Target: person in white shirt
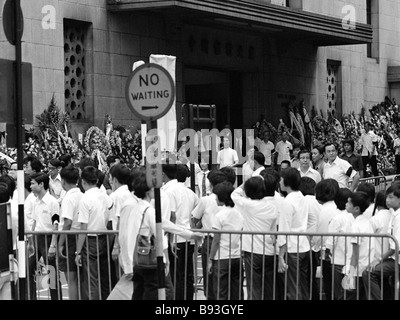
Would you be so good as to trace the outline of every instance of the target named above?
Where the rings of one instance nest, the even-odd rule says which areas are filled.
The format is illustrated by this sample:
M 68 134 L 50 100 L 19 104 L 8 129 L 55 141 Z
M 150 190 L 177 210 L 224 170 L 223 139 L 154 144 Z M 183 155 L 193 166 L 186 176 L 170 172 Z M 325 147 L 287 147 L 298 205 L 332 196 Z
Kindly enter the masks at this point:
M 241 214 L 235 207 L 235 205 L 231 198 L 231 194 L 235 188 L 229 181 L 225 181 L 213 187 L 213 191 L 216 196 L 216 201 L 221 208 L 216 215 L 212 227 L 215 230 L 221 231 L 222 233 L 215 233 L 209 257 L 208 271 L 212 273 L 213 279 L 212 283 L 214 291 L 214 295 L 217 300 L 241 300 L 243 297 L 243 267 L 241 264 L 241 249 L 240 242 L 241 235 L 236 233 L 223 233 L 233 231 L 242 231 L 244 224 L 244 220 Z
M 339 187 L 344 187 L 348 188 L 349 178 L 353 179 L 349 190 L 353 191 L 357 188 L 359 181 L 359 176 L 358 172 L 353 169 L 350 163 L 338 157 L 337 149 L 338 151 L 337 144 L 331 143 L 327 143 L 325 146 L 325 152 L 327 156 L 328 160 L 324 165 L 323 174 L 323 178 L 326 179 L 331 178 L 335 180 L 339 183 Z
M 400 174 L 400 130 L 399 130 L 396 135 L 396 138 L 394 139 L 393 146 L 395 156 L 396 174 Z
M 276 143 L 276 148 L 275 148 L 277 155 L 277 165 L 279 169 L 281 167 L 280 166 L 283 160 L 288 160 L 290 163 L 290 151 L 293 150 L 293 145 L 288 140 L 289 136 L 287 132 L 283 132 L 282 135 L 282 140 Z
M 362 275 L 367 298 L 369 300 L 383 300 L 382 292 L 388 291 L 389 288 L 385 287 L 381 282 L 382 277 L 387 278 L 394 275 L 395 270 L 395 255 L 399 253 L 394 250 L 399 249 L 391 239 L 389 241 L 389 249 L 381 254 L 379 258 L 372 259 L 368 267 L 364 271 Z M 389 209 L 392 210 L 392 216 L 389 225 L 389 234 L 395 238 L 399 244 L 400 240 L 400 184 L 392 184 L 386 191 L 386 204 Z M 392 293 L 393 295 L 393 288 L 391 288 Z
M 361 136 L 359 142 L 362 146 L 362 150 L 361 155 L 364 168 L 367 168 L 368 163 L 371 167 L 372 172 L 375 177 L 379 175 L 377 166 L 378 144 L 379 137 L 373 131 L 374 127 L 371 123 L 367 122 L 365 125 L 365 132 Z
M 375 187 L 372 183 L 364 181 L 358 185 L 357 190 L 357 191 L 361 191 L 366 193 L 368 196 L 369 202 L 370 204 L 363 214 L 363 215 L 369 219 L 372 217 L 375 206 L 375 194 L 376 192 Z
M 211 192 L 210 182 L 208 178 L 208 174 L 210 173 L 209 166 L 209 164 L 203 161 L 201 161 L 200 166 L 201 170 L 200 172 L 196 174 L 196 193 L 199 198 L 209 195 Z
M 308 204 L 309 209 L 308 213 L 307 232 L 310 233 L 316 233 L 318 225 L 321 208 L 321 204 L 316 200 L 315 193 L 316 182 L 311 178 L 304 175 L 301 179 L 299 189 L 304 196 Z M 319 252 L 314 251 L 313 245 L 316 237 L 309 236 L 310 243 L 312 251 L 311 252 L 310 266 L 311 276 L 312 282 L 310 283 L 311 289 L 312 300 L 319 300 L 319 295 L 318 297 L 319 290 L 316 278 L 316 273 L 319 260 Z
M 333 287 L 333 300 L 344 300 L 344 290 L 342 284 L 342 280 L 344 276 L 343 270 L 346 260 L 346 255 L 352 251 L 352 247 L 349 236 L 337 236 L 335 237 L 327 237 L 325 244 L 326 248 L 325 255 L 329 256 L 332 263 L 333 273 L 332 285 Z M 352 193 L 348 188 L 340 188 L 340 189 L 335 199 L 335 203 L 340 213 L 334 216 L 328 226 L 328 233 L 343 233 L 347 234 L 351 233 L 351 228 L 354 221 L 354 216 L 346 210 L 346 204 Z
M 227 179 L 226 175 L 217 169 L 210 171 L 209 178 L 211 189 L 211 194 L 199 199 L 202 205 L 197 207 L 192 213 L 192 227 L 197 229 L 212 230 L 215 218 L 216 215 L 221 208 L 217 202 L 217 198 L 213 191 L 214 186 L 228 180 Z M 215 300 L 213 285 L 213 277 L 211 277 L 207 269 L 207 262 L 209 257 L 214 234 L 212 233 L 205 233 L 201 248 L 204 293 L 208 301 L 209 300 Z
M 287 299 L 292 300 L 309 300 L 310 291 L 308 278 L 310 273 L 310 244 L 309 239 L 305 236 L 295 236 L 279 235 L 277 241 L 279 249 L 279 257 L 278 272 L 287 274 L 282 276 L 287 276 Z M 307 232 L 308 222 L 308 203 L 303 195 L 299 190 L 301 178 L 298 169 L 293 168 L 289 168 L 282 171 L 280 184 L 281 190 L 287 192 L 287 195 L 282 202 L 278 225 L 279 225 L 279 232 L 294 232 L 298 233 Z
M 347 255 L 345 270 L 346 275 L 355 277 L 354 284 L 355 282 L 355 289 L 350 291 L 346 289 L 345 294 L 346 300 L 366 300 L 366 292 L 362 277 L 364 270 L 367 270 L 370 262 L 374 260 L 375 252 L 375 241 L 371 241 L 370 237 L 361 236 L 353 236 L 349 238 L 352 245 L 351 254 Z M 355 219 L 351 228 L 351 233 L 369 234 L 373 233 L 372 226 L 368 218 L 363 215 L 363 213 L 369 205 L 368 195 L 363 192 L 356 191 L 350 196 L 346 205 L 346 210 L 351 213 L 352 213 Z
M 273 163 L 272 159 L 272 155 L 275 151 L 275 147 L 273 142 L 270 141 L 270 134 L 267 130 L 266 132 L 265 130 L 263 140 L 260 140 L 258 137 L 255 141 L 255 146 L 259 149 L 257 150 L 264 154 L 265 160 L 265 166 L 267 167 L 271 167 Z
M 238 155 L 236 150 L 232 149 L 230 146 L 230 141 L 228 137 L 222 137 L 223 149 L 219 151 L 218 150 L 217 159 L 217 163 L 219 166 L 219 168 L 222 168 L 226 166 L 232 166 L 238 163 L 239 161 Z
M 304 149 L 300 150 L 298 155 L 299 161 L 299 168 L 298 168 L 301 177 L 305 177 L 304 176 L 312 178 L 315 182 L 316 184 L 321 181 L 321 177 L 320 173 L 316 170 L 312 168 L 311 163 L 311 152 L 307 149 Z
M 36 174 L 31 175 L 31 190 L 36 196 L 36 197 L 32 210 L 32 216 L 33 222 L 32 227 L 32 231 L 37 231 L 46 232 L 57 231 L 60 219 L 59 215 L 60 211 L 60 206 L 56 199 L 48 192 L 49 184 L 49 176 L 46 174 L 41 172 Z M 57 276 L 56 284 L 56 288 L 50 288 L 51 300 L 61 300 L 62 298 L 61 284 L 59 276 L 59 272 L 56 261 L 56 254 L 57 234 L 51 234 L 49 235 L 39 235 L 38 234 L 34 242 L 33 237 L 30 238 L 28 252 L 36 249 L 38 253 L 37 260 L 38 260 L 42 257 L 45 264 L 54 268 L 54 271 Z M 35 245 L 38 247 L 34 249 Z
M 74 231 L 80 231 L 80 223 L 78 222 L 79 204 L 83 194 L 77 186 L 79 179 L 79 170 L 71 164 L 61 170 L 60 174 L 62 186 L 66 193 L 62 202 L 61 203 L 61 219 L 63 227 L 62 230 L 65 231 L 69 230 Z M 58 250 L 61 262 L 60 263 L 60 270 L 65 273 L 68 284 L 69 300 L 79 300 L 78 287 L 77 266 L 75 262 L 76 242 L 76 236 L 61 234 L 58 244 Z
M 330 222 L 334 216 L 340 213 L 334 201 L 339 191 L 339 186 L 337 181 L 333 179 L 324 179 L 316 185 L 315 194 L 317 200 L 321 205 L 321 210 L 317 229 L 317 233 L 327 233 Z M 325 294 L 327 300 L 332 300 L 332 266 L 330 258 L 326 253 L 326 244 L 327 236 L 316 236 L 314 243 L 314 251 L 318 253 L 321 257 L 321 262 L 323 287 Z
M 60 172 L 62 168 L 62 164 L 60 160 L 56 159 L 51 159 L 53 160 L 50 160 L 47 166 L 50 179 L 49 186 L 49 190 L 50 194 L 56 198 L 60 205 L 61 205 L 62 200 L 65 195 L 65 191 L 62 187 Z
M 243 234 L 242 239 L 242 249 L 244 256 L 245 271 L 247 294 L 248 300 L 273 300 L 276 293 L 274 279 L 276 278 L 277 264 L 277 260 L 275 246 L 275 238 L 262 233 L 276 232 L 278 220 L 278 209 L 274 198 L 275 190 L 275 180 L 268 176 L 265 180 L 262 176 L 251 177 L 251 178 L 232 192 L 231 197 L 237 209 L 241 214 L 244 220 Z M 245 232 L 260 232 L 260 234 L 250 234 Z
M 250 148 L 247 153 L 247 157 L 246 162 L 243 163 L 242 168 L 242 183 L 244 183 L 252 176 L 253 170 L 251 166 L 251 161 L 253 158 L 254 153 L 255 149 L 254 148 Z
M 264 162 L 265 164 L 265 159 L 264 154 L 258 151 L 254 151 L 252 160 L 250 160 L 250 165 L 253 171 L 252 176 L 251 174 L 252 177 L 259 176 L 260 176 L 260 172 L 265 169 Z
M 170 199 L 171 213 L 171 221 L 184 228 L 190 229 L 191 225 L 192 211 L 198 206 L 202 204 L 196 194 L 190 189 L 186 187 L 183 182 L 178 182 L 177 177 L 177 166 L 182 166 L 186 168 L 186 165 L 180 164 L 162 164 L 163 176 L 163 180 L 164 184 L 161 189 L 167 193 Z M 182 300 L 192 300 L 194 292 L 193 253 L 194 255 L 194 240 L 189 241 L 181 236 L 177 236 L 173 239 L 171 249 L 169 253 L 171 268 L 172 281 L 175 287 L 175 299 Z
M 85 166 L 81 173 L 81 178 L 82 186 L 85 191 L 79 203 L 79 209 L 78 221 L 80 224 L 80 230 L 92 232 L 87 235 L 83 233 L 78 236 L 76 256 L 75 261 L 78 266 L 83 266 L 83 278 L 82 289 L 84 293 L 84 297 L 93 300 L 105 300 L 110 293 L 109 282 L 109 276 L 107 242 L 107 235 L 101 232 L 107 231 L 107 226 L 113 204 L 111 198 L 97 187 L 98 178 L 97 173 L 98 169 L 92 166 Z

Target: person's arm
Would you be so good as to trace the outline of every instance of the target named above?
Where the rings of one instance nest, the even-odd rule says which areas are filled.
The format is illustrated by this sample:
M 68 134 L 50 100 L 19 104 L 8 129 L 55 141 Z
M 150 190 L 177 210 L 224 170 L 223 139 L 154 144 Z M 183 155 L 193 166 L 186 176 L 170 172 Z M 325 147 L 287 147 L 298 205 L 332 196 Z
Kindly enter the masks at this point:
M 218 257 L 216 257 L 216 254 L 220 246 L 221 233 L 215 233 L 213 238 L 211 247 L 210 254 L 208 259 L 207 268 L 208 272 L 211 273 L 213 260 L 218 260 Z
M 288 266 L 285 262 L 285 257 L 287 250 L 287 245 L 285 242 L 285 244 L 279 247 L 278 270 L 279 273 L 283 273 L 287 270 Z
M 51 216 L 52 222 L 52 230 L 54 231 L 58 231 L 59 222 L 60 218 L 59 213 L 60 215 L 60 207 L 58 202 L 57 201 L 52 204 L 51 210 L 52 212 L 52 218 Z M 49 257 L 52 257 L 56 255 L 57 245 L 58 234 L 53 233 L 48 251 Z
M 357 171 L 356 173 L 353 177 L 353 178 L 350 189 L 353 193 L 355 191 L 359 183 L 360 176 L 359 175 Z
M 64 245 L 66 237 L 66 234 L 61 234 L 60 237 L 58 244 L 58 248 L 59 254 L 61 257 L 66 258 L 66 255 L 64 255 Z M 63 231 L 67 231 L 71 229 L 72 224 L 72 220 L 68 219 L 69 218 L 64 218 L 63 223 Z
M 76 266 L 81 266 L 81 255 L 82 249 L 86 239 L 86 234 L 79 234 L 78 236 L 78 240 L 76 246 L 76 252 L 75 263 L 78 265 Z M 86 223 L 81 223 L 81 227 L 80 230 L 82 231 L 86 231 L 88 226 L 88 224 Z
M 355 268 L 352 270 L 356 273 L 353 275 L 356 275 L 358 261 L 359 259 L 359 245 L 357 243 L 353 243 L 352 246 L 352 254 L 350 263 L 350 267 L 351 267 Z

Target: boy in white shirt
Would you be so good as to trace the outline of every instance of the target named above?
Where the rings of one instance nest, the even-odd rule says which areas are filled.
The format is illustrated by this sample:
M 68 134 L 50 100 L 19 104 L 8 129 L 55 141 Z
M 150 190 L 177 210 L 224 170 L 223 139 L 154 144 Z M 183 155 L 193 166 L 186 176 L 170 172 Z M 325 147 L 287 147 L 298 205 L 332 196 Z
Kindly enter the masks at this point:
M 352 249 L 347 256 L 346 266 L 344 271 L 346 275 L 355 277 L 354 281 L 355 285 L 355 290 L 349 291 L 350 290 L 345 290 L 344 300 L 365 300 L 366 298 L 364 285 L 362 277 L 364 270 L 366 270 L 370 263 L 374 259 L 375 249 L 375 242 L 368 237 L 351 236 L 350 241 L 352 244 Z M 351 228 L 351 233 L 373 233 L 372 225 L 367 217 L 363 215 L 369 204 L 368 194 L 356 191 L 350 196 L 346 205 L 346 210 L 351 213 L 352 213 L 355 219 Z
M 233 165 L 238 163 L 239 161 L 238 156 L 236 150 L 232 149 L 230 146 L 230 141 L 228 137 L 222 137 L 223 149 L 218 152 L 217 157 L 217 163 L 219 166 L 219 168 L 222 168 L 226 166 L 233 166 Z

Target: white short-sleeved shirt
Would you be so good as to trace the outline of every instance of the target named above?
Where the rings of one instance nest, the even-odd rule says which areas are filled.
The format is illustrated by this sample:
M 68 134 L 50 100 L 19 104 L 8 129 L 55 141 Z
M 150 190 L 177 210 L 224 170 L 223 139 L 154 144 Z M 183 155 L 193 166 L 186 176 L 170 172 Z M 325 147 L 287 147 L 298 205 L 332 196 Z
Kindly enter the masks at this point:
M 264 154 L 265 160 L 265 165 L 269 165 L 268 166 L 272 164 L 272 159 L 271 154 L 275 147 L 273 143 L 270 141 L 269 140 L 266 144 L 264 141 L 261 141 L 258 146 L 259 151 Z
M 394 212 L 389 226 L 390 234 L 395 237 L 398 242 L 400 243 L 400 208 Z M 396 250 L 395 243 L 391 240 L 389 241 L 390 247 L 390 249 L 395 250 Z M 392 258 L 395 259 L 395 257 L 393 254 Z M 400 265 L 400 261 L 399 259 L 399 263 Z
M 221 169 L 222 168 L 228 166 L 230 166 L 238 162 L 238 156 L 237 151 L 229 147 L 219 151 L 217 155 L 217 164 L 219 164 Z
M 381 209 L 375 213 L 375 215 L 370 218 L 370 220 L 374 233 L 379 234 L 385 235 L 389 234 L 390 230 L 390 222 L 392 218 L 392 214 L 390 210 L 386 209 Z M 383 254 L 389 250 L 389 237 L 375 237 L 375 259 L 381 259 Z
M 358 266 L 356 266 L 356 270 L 358 269 L 357 277 L 361 277 L 362 273 L 369 264 L 373 261 L 375 254 L 375 241 L 370 241 L 370 237 L 360 237 L 354 236 L 349 239 L 352 244 L 359 244 L 359 249 Z M 356 217 L 351 228 L 351 233 L 373 233 L 373 229 L 369 219 L 362 214 Z M 348 257 L 348 265 L 350 265 L 351 259 L 351 254 Z
M 315 233 L 317 231 L 319 220 L 319 216 L 321 211 L 322 205 L 316 200 L 315 195 L 305 195 L 305 198 L 308 203 L 308 207 L 309 209 L 308 213 L 307 232 L 311 232 Z
M 99 232 L 107 230 L 107 224 L 109 220 L 110 214 L 110 210 L 112 209 L 113 203 L 110 197 L 95 186 L 85 192 L 82 197 L 79 203 L 79 210 L 78 223 L 87 223 L 87 230 Z
M 395 151 L 395 155 L 400 155 L 400 138 L 398 137 L 394 140 L 393 147 Z
M 223 206 L 219 212 L 216 215 L 213 226 L 213 229 L 221 231 L 241 231 L 244 225 L 244 221 L 242 216 L 239 211 L 234 208 L 230 207 Z M 240 258 L 240 234 L 232 233 L 234 234 L 226 233 L 222 233 L 220 239 L 219 248 L 215 254 L 214 259 L 231 259 Z
M 340 211 L 337 207 L 334 201 L 329 201 L 321 205 L 321 209 L 319 217 L 319 221 L 317 229 L 317 233 L 327 233 L 329 225 L 334 216 L 339 215 Z M 326 242 L 327 237 L 317 236 L 313 238 L 313 250 L 317 252 L 318 251 L 325 247 L 326 247 L 325 240 Z
M 295 233 L 307 232 L 308 222 L 308 202 L 300 191 L 295 191 L 288 194 L 281 203 L 281 207 L 279 219 L 279 231 L 286 232 L 297 232 Z M 302 253 L 310 250 L 310 244 L 308 238 L 305 236 L 292 236 L 280 235 L 278 238 L 278 246 L 280 247 L 285 244 L 287 244 L 287 253 Z
M 133 195 L 131 193 L 129 190 L 127 185 L 122 185 L 117 189 L 110 194 L 109 196 L 113 202 L 113 206 L 111 211 L 110 214 L 110 219 L 108 220 L 112 221 L 112 224 L 113 230 L 117 230 L 117 223 L 118 219 L 120 216 L 120 212 L 122 204 L 129 198 Z
M 326 248 L 330 249 L 332 256 L 332 263 L 338 265 L 345 265 L 346 259 L 346 255 L 351 255 L 352 250 L 352 246 L 350 241 L 350 237 L 346 237 L 344 236 L 340 237 L 336 236 L 337 237 L 327 237 L 325 243 Z M 330 223 L 329 223 L 327 232 L 332 233 L 351 233 L 352 225 L 354 221 L 354 216 L 350 213 L 345 210 L 341 210 L 339 214 L 333 216 Z
M 61 219 L 63 220 L 67 218 L 68 219 L 72 221 L 71 228 L 70 230 L 80 230 L 80 224 L 78 221 L 79 207 L 79 203 L 83 195 L 82 191 L 77 187 L 75 187 L 67 191 L 61 204 Z
M 192 211 L 199 205 L 201 205 L 199 198 L 191 189 L 185 187 L 184 183 L 180 183 L 175 179 L 173 179 L 164 184 L 161 189 L 169 196 L 170 202 L 170 207 L 172 212 L 175 212 L 176 219 L 175 223 L 179 226 L 185 229 L 190 229 L 191 225 Z M 176 238 L 176 242 L 178 243 L 187 241 L 188 240 L 178 235 Z M 194 243 L 194 239 L 190 241 Z
M 298 168 L 301 177 L 305 177 L 304 176 L 312 178 L 316 183 L 319 183 L 321 181 L 321 177 L 320 173 L 316 170 L 314 169 L 310 166 L 306 172 L 303 172 L 300 167 Z
M 266 167 L 262 166 L 260 167 L 254 171 L 253 172 L 251 176 L 252 177 L 261 176 L 260 174 L 265 168 Z
M 215 223 L 215 218 L 216 214 L 220 211 L 222 207 L 217 205 L 217 196 L 213 193 L 208 196 L 204 197 L 203 197 L 199 200 L 202 202 L 202 206 L 198 206 L 193 212 L 193 217 L 197 219 L 201 219 L 202 223 L 202 229 L 207 230 L 211 230 L 213 226 Z
M 349 188 L 348 184 L 349 178 L 353 178 L 357 173 L 352 167 L 349 162 L 338 157 L 331 163 L 326 162 L 324 166 L 323 173 L 323 178 L 325 179 L 332 178 L 338 182 L 340 188 Z
M 267 255 L 274 255 L 276 254 L 273 241 L 269 235 L 257 234 L 246 234 L 246 231 L 266 233 L 264 232 L 276 232 L 276 227 L 278 219 L 278 210 L 275 199 L 272 197 L 268 197 L 258 200 L 251 199 L 246 196 L 244 191 L 240 186 L 232 192 L 231 197 L 237 209 L 241 214 L 244 220 L 244 225 L 243 229 L 244 233 L 242 239 L 242 250 L 248 252 Z
M 370 219 L 372 216 L 374 210 L 375 204 L 373 203 L 371 203 L 368 208 L 364 211 L 363 215 Z
M 242 168 L 243 182 L 243 183 L 249 179 L 252 175 L 253 171 L 248 161 L 247 161 L 243 164 Z
M 61 178 L 60 174 L 57 174 L 57 175 L 53 180 L 50 175 L 49 178 L 49 191 L 51 195 L 53 195 L 58 201 L 60 205 L 64 197 L 66 193 L 66 192 L 62 187 Z
M 276 152 L 278 153 L 277 164 L 280 165 L 283 160 L 287 160 L 290 161 L 290 150 L 294 149 L 293 148 L 292 144 L 288 141 L 284 142 L 281 139 L 276 145 Z
M 369 152 L 373 154 L 371 155 L 377 155 L 377 148 L 375 148 L 375 151 L 372 153 L 372 152 L 373 148 L 373 144 L 378 141 L 378 137 L 372 130 L 367 133 L 363 134 L 360 139 L 360 143 L 362 146 L 362 151 L 361 156 L 368 156 L 368 152 Z
M 53 196 L 47 191 L 44 196 L 40 200 L 37 196 L 33 204 L 32 213 L 32 219 L 36 222 L 35 231 L 52 231 L 53 229 L 52 217 L 55 213 L 59 215 L 60 211 L 60 207 L 57 199 Z

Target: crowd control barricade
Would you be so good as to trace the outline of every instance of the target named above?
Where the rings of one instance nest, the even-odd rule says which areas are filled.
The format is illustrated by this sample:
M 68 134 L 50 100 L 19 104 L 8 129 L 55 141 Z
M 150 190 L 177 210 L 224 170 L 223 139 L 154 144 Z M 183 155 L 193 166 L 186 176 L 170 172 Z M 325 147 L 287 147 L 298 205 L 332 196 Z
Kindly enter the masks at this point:
M 375 187 L 376 192 L 382 191 L 386 191 L 387 187 L 387 178 L 384 176 L 376 176 L 372 177 L 359 178 L 359 183 L 365 182 L 373 184 Z M 351 179 L 348 184 L 350 188 L 352 182 Z
M 166 277 L 166 300 L 342 300 L 361 300 L 366 299 L 399 300 L 399 245 L 394 236 L 383 234 L 321 233 L 268 232 L 270 233 L 208 230 L 194 230 L 203 233 L 204 237 L 202 241 L 195 242 L 186 241 L 171 246 L 169 250 L 170 273 Z M 26 250 L 27 282 L 27 297 L 31 300 L 91 300 L 105 300 L 123 273 L 112 257 L 113 240 L 118 231 L 95 233 L 88 231 L 56 231 L 47 233 L 37 232 L 26 232 L 27 237 L 31 237 L 34 244 L 34 251 Z M 340 254 L 347 256 L 351 247 L 351 241 L 360 244 L 368 252 L 378 248 L 379 256 L 368 256 L 364 263 L 370 264 L 374 258 L 381 258 L 391 242 L 395 249 L 395 253 L 392 258 L 383 260 L 389 262 L 393 272 L 387 277 L 382 274 L 362 273 L 363 262 L 358 259 L 353 274 L 360 271 L 361 277 L 351 277 L 352 273 L 342 273 L 343 265 L 338 263 Z M 62 259 L 57 249 L 54 261 L 41 252 L 42 248 L 49 248 L 52 234 L 67 236 L 65 240 L 65 255 L 70 256 L 70 260 Z M 82 253 L 83 265 L 77 269 L 74 261 L 76 246 L 79 236 L 86 238 Z M 221 244 L 224 250 L 216 252 L 210 264 L 210 255 L 213 242 L 217 237 L 224 238 Z M 291 244 L 290 252 L 281 253 L 284 259 L 280 262 L 277 238 Z M 305 239 L 315 248 L 301 252 L 299 243 Z M 247 237 L 247 251 L 243 250 L 243 236 Z M 325 243 L 325 238 L 327 246 L 317 250 L 316 243 Z M 266 244 L 273 248 L 272 254 L 266 254 Z M 170 238 L 170 243 L 176 243 L 177 237 Z

